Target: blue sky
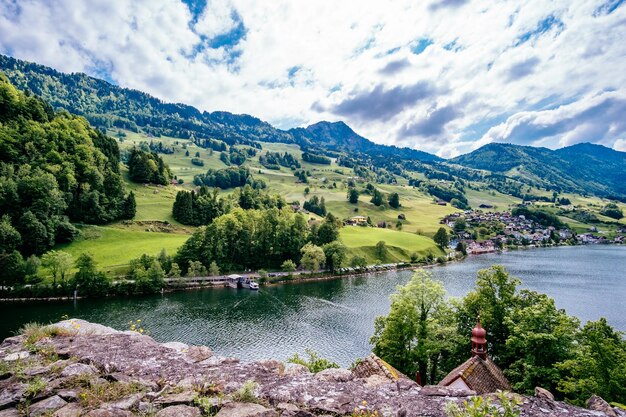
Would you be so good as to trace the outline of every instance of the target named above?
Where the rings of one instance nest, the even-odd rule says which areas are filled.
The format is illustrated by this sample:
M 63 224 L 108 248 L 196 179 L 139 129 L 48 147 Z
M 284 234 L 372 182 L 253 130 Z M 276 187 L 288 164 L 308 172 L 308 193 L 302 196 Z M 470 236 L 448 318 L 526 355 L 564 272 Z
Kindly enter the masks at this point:
M 589 140 L 626 152 L 626 5 L 623 0 L 586 1 L 440 0 L 387 2 L 360 0 L 299 2 L 291 0 L 258 1 L 248 0 L 87 0 L 0 0 L 0 52 L 69 72 L 82 71 L 125 87 L 140 89 L 167 101 L 188 103 L 206 111 L 222 110 L 255 115 L 281 128 L 304 126 L 321 120 L 344 121 L 361 134 L 379 143 L 411 147 L 450 157 L 493 141 L 557 148 Z

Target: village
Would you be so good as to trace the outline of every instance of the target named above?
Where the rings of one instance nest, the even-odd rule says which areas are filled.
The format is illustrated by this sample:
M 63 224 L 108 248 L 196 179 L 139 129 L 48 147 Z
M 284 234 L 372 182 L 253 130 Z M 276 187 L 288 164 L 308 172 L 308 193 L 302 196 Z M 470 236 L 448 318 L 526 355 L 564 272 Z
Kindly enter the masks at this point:
M 562 243 L 573 244 L 622 244 L 626 242 L 626 226 L 616 231 L 621 234 L 611 239 L 605 236 L 594 227 L 590 228 L 589 233 L 577 234 L 567 227 L 544 226 L 522 215 L 514 215 L 509 212 L 488 212 L 468 210 L 469 211 L 453 213 L 443 218 L 440 223 L 452 228 L 452 236 L 449 247 L 456 250 L 463 247 L 467 254 L 478 254 L 495 252 L 505 247 L 515 247 L 519 246 L 532 247 L 541 247 L 557 245 Z

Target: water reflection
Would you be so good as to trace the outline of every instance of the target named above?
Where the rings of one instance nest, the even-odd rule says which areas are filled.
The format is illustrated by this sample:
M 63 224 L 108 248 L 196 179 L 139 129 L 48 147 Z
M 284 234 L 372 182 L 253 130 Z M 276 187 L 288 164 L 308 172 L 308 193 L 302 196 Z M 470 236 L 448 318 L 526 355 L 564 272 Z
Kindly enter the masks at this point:
M 24 323 L 31 321 L 45 322 L 58 320 L 64 314 L 124 329 L 129 327 L 128 322 L 140 319 L 152 336 L 161 341 L 179 341 L 210 346 L 220 354 L 236 356 L 246 360 L 269 358 L 284 359 L 309 347 L 345 366 L 370 352 L 368 341 L 373 331 L 374 317 L 388 313 L 389 297 L 398 285 L 406 284 L 411 275 L 410 270 L 334 280 L 266 287 L 257 292 L 224 288 L 183 292 L 148 297 L 55 303 L 0 304 L 0 337 L 7 337 Z M 613 326 L 626 331 L 626 307 L 622 301 L 626 292 L 626 247 L 596 246 L 523 251 L 473 257 L 463 262 L 432 269 L 434 276 L 442 281 L 451 296 L 462 296 L 473 287 L 476 272 L 495 263 L 503 264 L 515 275 L 522 279 L 523 286 L 546 293 L 555 298 L 558 306 L 585 320 L 606 316 Z

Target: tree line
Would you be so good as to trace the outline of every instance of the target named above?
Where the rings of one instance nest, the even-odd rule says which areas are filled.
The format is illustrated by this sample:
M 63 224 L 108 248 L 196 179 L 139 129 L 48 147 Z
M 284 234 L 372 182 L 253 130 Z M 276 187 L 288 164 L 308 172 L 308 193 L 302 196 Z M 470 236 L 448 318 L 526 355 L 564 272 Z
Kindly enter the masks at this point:
M 135 213 L 135 200 L 132 194 L 125 196 L 123 184 L 119 169 L 119 150 L 115 140 L 92 128 L 85 119 L 65 112 L 54 112 L 50 106 L 39 98 L 18 90 L 0 73 L 0 214 L 0 266 L 4 282 L 22 283 L 30 268 L 37 263 L 36 258 L 24 259 L 30 255 L 40 255 L 59 243 L 69 243 L 80 233 L 71 222 L 100 224 L 124 218 L 133 218 Z
M 245 186 L 238 189 L 232 195 L 224 197 L 220 197 L 217 188 L 212 191 L 206 186 L 201 186 L 198 191 L 178 191 L 172 210 L 173 218 L 183 224 L 197 226 L 208 225 L 216 218 L 231 211 L 232 207 L 239 207 L 243 209 L 264 209 L 276 207 L 280 209 L 286 206 L 286 202 L 281 196 L 269 193 L 265 191 L 252 188 L 248 183 Z
M 333 216 L 328 216 L 320 223 L 309 224 L 303 215 L 295 213 L 289 208 L 254 209 L 246 210 L 236 207 L 229 213 L 216 218 L 212 223 L 197 230 L 179 250 L 175 258 L 176 263 L 186 272 L 192 262 L 198 261 L 208 268 L 213 261 L 224 270 L 239 270 L 277 267 L 287 260 L 299 263 L 302 256 L 301 249 L 308 243 L 320 246 L 337 240 L 339 223 Z
M 434 280 L 429 272 L 420 269 L 409 283 L 392 296 L 392 303 L 389 315 L 376 318 L 375 332 L 371 340 L 376 354 L 407 375 L 413 376 L 418 372 L 425 383 L 436 384 L 451 370 L 469 358 L 469 336 L 478 316 L 487 332 L 489 357 L 500 366 L 511 383 L 515 392 L 532 394 L 535 387 L 540 386 L 556 394 L 558 398 L 581 406 L 593 394 L 599 395 L 608 401 L 626 402 L 626 342 L 621 333 L 616 331 L 602 318 L 581 327 L 578 319 L 557 308 L 553 299 L 538 292 L 519 288 L 520 281 L 512 276 L 501 266 L 496 265 L 478 272 L 475 288 L 459 300 L 447 298 L 443 284 Z

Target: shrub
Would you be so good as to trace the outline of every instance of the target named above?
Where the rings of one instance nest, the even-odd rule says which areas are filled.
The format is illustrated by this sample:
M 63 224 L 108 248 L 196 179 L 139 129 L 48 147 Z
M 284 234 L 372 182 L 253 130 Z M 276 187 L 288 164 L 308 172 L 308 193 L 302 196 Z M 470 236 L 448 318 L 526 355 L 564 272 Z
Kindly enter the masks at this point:
M 308 368 L 312 373 L 316 373 L 326 369 L 339 368 L 338 364 L 327 359 L 320 357 L 317 353 L 310 349 L 305 350 L 308 360 L 300 357 L 297 353 L 290 357 L 287 362 L 302 365 Z

